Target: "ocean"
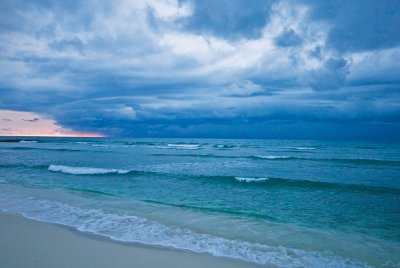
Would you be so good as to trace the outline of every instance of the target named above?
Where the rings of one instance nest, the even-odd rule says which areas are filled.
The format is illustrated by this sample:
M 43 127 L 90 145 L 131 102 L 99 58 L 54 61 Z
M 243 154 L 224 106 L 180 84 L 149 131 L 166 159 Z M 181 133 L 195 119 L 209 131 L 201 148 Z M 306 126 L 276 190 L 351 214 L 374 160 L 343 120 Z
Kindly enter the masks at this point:
M 159 246 L 223 256 L 260 264 L 281 267 L 400 267 L 400 143 L 390 142 L 274 140 L 173 139 L 49 138 L 3 138 L 0 144 L 0 211 L 19 213 L 29 218 L 73 227 L 80 231 L 101 235 L 120 241 Z

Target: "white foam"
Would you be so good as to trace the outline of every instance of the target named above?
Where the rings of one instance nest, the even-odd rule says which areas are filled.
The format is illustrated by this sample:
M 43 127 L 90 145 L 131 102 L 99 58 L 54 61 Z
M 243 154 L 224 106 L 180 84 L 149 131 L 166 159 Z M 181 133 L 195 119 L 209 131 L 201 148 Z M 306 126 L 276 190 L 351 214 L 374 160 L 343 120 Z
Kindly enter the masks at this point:
M 199 149 L 199 146 L 201 145 L 195 144 L 167 144 L 168 149 L 169 148 L 178 149 L 195 150 Z
M 266 181 L 270 179 L 268 178 L 260 178 L 252 177 L 254 178 L 250 177 L 235 177 L 235 179 L 241 182 L 255 182 Z
M 315 150 L 318 148 L 310 147 L 294 147 L 291 149 L 302 150 Z
M 269 265 L 288 268 L 297 267 L 325 267 L 329 268 L 344 267 L 370 267 L 366 265 L 326 253 L 287 248 L 282 246 L 271 246 L 263 244 L 228 239 L 194 232 L 189 230 L 176 227 L 171 227 L 143 218 L 131 215 L 122 215 L 106 213 L 97 209 L 84 209 L 79 207 L 52 201 L 38 200 L 28 197 L 6 193 L 0 196 L 0 211 L 21 213 L 25 217 L 42 221 L 61 224 L 73 227 L 80 231 L 106 236 L 118 241 L 132 242 L 169 247 L 197 252 L 209 253 L 215 256 L 228 257 L 264 265 Z
M 65 173 L 77 175 L 86 175 L 103 174 L 116 173 L 121 174 L 125 174 L 129 172 L 131 170 L 115 169 L 98 168 L 90 167 L 75 167 L 59 165 L 50 165 L 48 169 L 48 170 L 52 171 Z
M 39 141 L 31 140 L 22 140 L 18 142 L 22 143 L 36 143 Z
M 258 155 L 255 157 L 266 159 L 287 159 L 291 157 L 289 156 L 284 156 L 268 155 Z

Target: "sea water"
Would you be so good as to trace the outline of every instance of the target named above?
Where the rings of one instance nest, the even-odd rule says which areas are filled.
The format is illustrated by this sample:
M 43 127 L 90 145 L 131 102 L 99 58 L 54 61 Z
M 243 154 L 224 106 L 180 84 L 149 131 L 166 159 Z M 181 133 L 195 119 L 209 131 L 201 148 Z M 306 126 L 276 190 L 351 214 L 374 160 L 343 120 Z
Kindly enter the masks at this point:
M 261 140 L 179 139 L 156 139 L 2 138 L 0 145 L 0 211 L 19 213 L 29 218 L 71 226 L 83 232 L 95 233 L 117 240 L 172 248 L 234 258 L 256 263 L 281 267 L 400 267 L 400 144 L 392 142 Z

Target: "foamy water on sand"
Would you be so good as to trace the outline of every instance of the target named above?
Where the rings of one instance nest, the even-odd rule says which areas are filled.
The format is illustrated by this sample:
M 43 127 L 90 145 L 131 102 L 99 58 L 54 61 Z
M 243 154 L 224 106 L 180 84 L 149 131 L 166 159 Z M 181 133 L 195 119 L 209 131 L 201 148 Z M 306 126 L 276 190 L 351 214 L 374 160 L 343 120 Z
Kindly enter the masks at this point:
M 0 210 L 20 213 L 29 218 L 71 226 L 81 231 L 95 233 L 117 240 L 209 253 L 216 256 L 224 256 L 260 264 L 275 265 L 279 267 L 400 267 L 400 143 L 257 140 L 154 139 L 114 139 L 33 138 L 14 142 L 0 142 Z

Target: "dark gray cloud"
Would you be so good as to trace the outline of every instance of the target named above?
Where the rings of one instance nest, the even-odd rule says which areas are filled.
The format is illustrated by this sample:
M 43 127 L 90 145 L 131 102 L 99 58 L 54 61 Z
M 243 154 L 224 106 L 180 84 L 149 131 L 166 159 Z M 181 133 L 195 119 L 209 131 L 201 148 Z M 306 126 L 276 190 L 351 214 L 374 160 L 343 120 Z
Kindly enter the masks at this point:
M 12 132 L 13 131 L 12 128 L 0 128 L 0 131 L 8 132 Z
M 400 42 L 398 30 L 399 6 L 396 1 L 315 1 L 307 0 L 295 2 L 279 1 L 161 1 L 93 1 L 5 1 L 0 2 L 0 109 L 37 112 L 55 119 L 60 125 L 80 131 L 98 132 L 110 135 L 133 136 L 271 137 L 279 138 L 358 137 L 395 137 L 399 130 L 400 118 Z M 375 130 L 378 126 L 383 130 L 381 134 Z
M 226 0 L 210 0 L 206 1 L 198 0 L 188 0 L 194 8 L 194 14 L 183 21 L 184 25 L 188 30 L 207 35 L 216 35 L 231 39 L 250 38 L 258 38 L 262 35 L 262 30 L 268 21 L 271 7 L 275 0 L 255 0 L 251 1 L 243 0 L 232 1 Z
M 306 82 L 313 88 L 317 90 L 331 90 L 336 89 L 342 87 L 346 79 L 348 72 L 348 62 L 344 59 L 340 57 L 333 57 L 327 59 L 324 63 L 322 67 L 316 70 L 311 70 L 306 76 Z
M 305 0 L 305 3 L 311 4 L 313 18 L 330 22 L 333 26 L 329 34 L 328 41 L 329 45 L 341 51 L 358 51 L 389 48 L 400 44 L 400 27 L 398 27 L 400 20 L 400 2 L 396 0 L 384 0 L 380 1 L 370 0 L 358 0 L 348 1 L 344 0 L 328 1 Z
M 28 122 L 36 122 L 40 120 L 39 118 L 34 118 L 32 119 L 22 119 L 23 121 Z

